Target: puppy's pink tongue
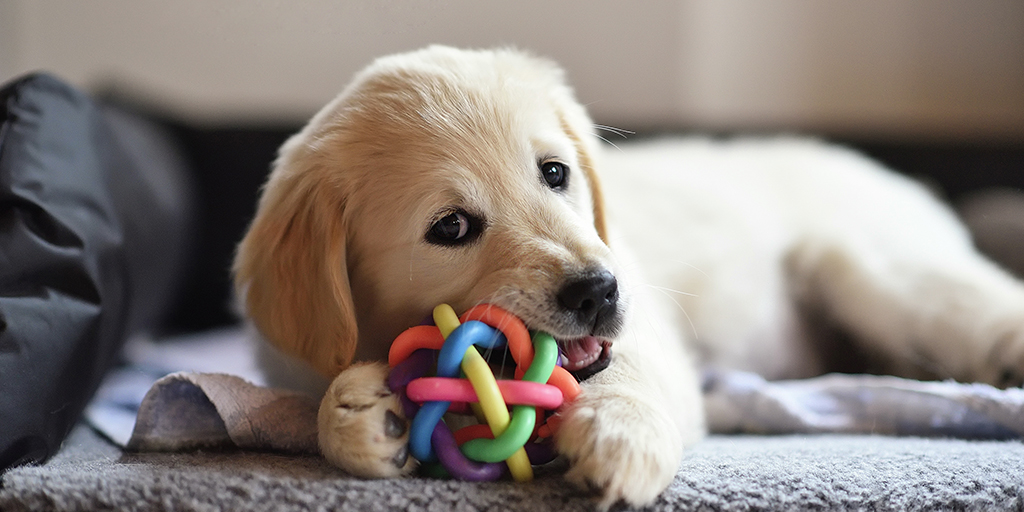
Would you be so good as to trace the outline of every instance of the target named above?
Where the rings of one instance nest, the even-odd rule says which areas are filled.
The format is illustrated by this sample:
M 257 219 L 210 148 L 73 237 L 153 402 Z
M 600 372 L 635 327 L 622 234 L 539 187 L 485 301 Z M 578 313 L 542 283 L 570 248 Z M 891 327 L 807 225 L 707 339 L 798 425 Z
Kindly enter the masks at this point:
M 597 361 L 601 354 L 602 350 L 602 346 L 598 339 L 592 336 L 588 336 L 583 338 L 566 341 L 560 344 L 565 358 L 563 365 L 567 371 L 575 371 L 586 367 Z

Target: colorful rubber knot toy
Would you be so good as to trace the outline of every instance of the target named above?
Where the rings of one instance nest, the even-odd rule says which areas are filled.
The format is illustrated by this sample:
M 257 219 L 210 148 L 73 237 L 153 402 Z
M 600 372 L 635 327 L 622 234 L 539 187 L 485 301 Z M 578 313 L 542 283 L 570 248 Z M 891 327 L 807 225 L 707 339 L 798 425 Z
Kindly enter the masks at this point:
M 549 334 L 538 331 L 532 337 L 520 319 L 496 306 L 485 304 L 471 308 L 459 318 L 450 306 L 442 303 L 433 310 L 434 325 L 421 325 L 406 330 L 395 339 L 389 353 L 389 388 L 401 397 L 405 414 L 411 418 L 409 452 L 429 471 L 444 475 L 437 464 L 455 478 L 472 481 L 491 481 L 502 477 L 506 466 L 516 482 L 533 479 L 533 465 L 546 463 L 555 458 L 550 439 L 557 429 L 558 415 L 548 415 L 575 398 L 580 390 L 578 383 L 565 369 L 557 365 L 559 354 L 556 340 Z M 476 347 L 489 350 L 507 346 L 516 367 L 514 380 L 497 378 Z M 442 418 L 445 413 L 473 411 L 481 423 L 452 432 Z

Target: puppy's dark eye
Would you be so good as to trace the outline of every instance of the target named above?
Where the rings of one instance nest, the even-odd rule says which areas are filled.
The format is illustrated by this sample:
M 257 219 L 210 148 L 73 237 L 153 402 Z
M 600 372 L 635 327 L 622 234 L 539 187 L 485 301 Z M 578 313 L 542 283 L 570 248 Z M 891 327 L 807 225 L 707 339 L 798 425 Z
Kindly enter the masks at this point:
M 474 240 L 479 234 L 482 222 L 460 209 L 449 213 L 438 220 L 432 225 L 426 235 L 427 241 L 438 245 L 458 245 Z
M 567 183 L 569 168 L 563 163 L 556 161 L 547 161 L 540 164 L 540 169 L 541 175 L 548 186 L 553 189 L 557 189 L 564 188 Z

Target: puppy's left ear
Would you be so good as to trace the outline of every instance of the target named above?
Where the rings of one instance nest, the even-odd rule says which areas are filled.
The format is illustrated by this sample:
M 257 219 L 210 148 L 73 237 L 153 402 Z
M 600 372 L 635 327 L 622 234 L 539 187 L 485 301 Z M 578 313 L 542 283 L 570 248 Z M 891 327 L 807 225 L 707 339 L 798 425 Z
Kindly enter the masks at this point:
M 580 131 L 592 125 L 585 113 L 570 110 L 563 111 L 560 119 L 563 131 L 570 137 L 574 144 L 578 161 L 585 175 L 593 205 L 593 212 L 595 228 L 602 241 L 608 245 L 607 228 L 602 188 L 595 167 L 595 158 L 596 146 L 591 139 L 584 139 Z M 582 107 L 578 105 L 571 105 L 581 111 Z
M 326 377 L 332 378 L 349 365 L 354 355 L 358 334 L 347 269 L 346 251 L 345 194 L 340 185 L 327 178 L 327 173 L 320 172 L 316 157 L 308 153 L 297 136 L 286 144 L 266 185 L 253 223 L 238 248 L 234 264 L 236 292 L 244 301 L 246 312 L 266 339 L 287 354 L 300 358 Z

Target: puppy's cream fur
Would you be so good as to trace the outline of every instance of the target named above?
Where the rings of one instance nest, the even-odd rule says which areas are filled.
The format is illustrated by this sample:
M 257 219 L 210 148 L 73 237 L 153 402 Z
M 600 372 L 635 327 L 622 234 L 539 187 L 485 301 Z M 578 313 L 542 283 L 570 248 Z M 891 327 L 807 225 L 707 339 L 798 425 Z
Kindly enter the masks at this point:
M 396 455 L 403 438 L 384 435 L 386 410 L 397 411 L 395 398 L 382 389 L 383 364 L 391 339 L 445 301 L 459 311 L 482 302 L 493 302 L 562 340 L 593 334 L 558 317 L 555 296 L 567 277 L 598 268 L 613 272 L 618 281 L 623 326 L 614 333 L 611 366 L 583 383 L 583 393 L 567 410 L 556 444 L 572 465 L 566 478 L 601 491 L 603 504 L 650 502 L 672 481 L 685 448 L 702 437 L 704 421 L 695 361 L 757 371 L 770 378 L 808 376 L 830 369 L 817 324 L 823 319 L 841 328 L 874 363 L 897 375 L 1017 384 L 1024 366 L 1024 287 L 977 254 L 955 217 L 921 187 L 851 152 L 811 141 L 787 139 L 754 141 L 666 140 L 622 146 L 621 150 L 598 147 L 591 122 L 554 64 L 512 50 L 470 51 L 433 47 L 376 61 L 283 147 L 235 261 L 236 283 L 246 311 L 274 352 L 292 361 L 289 373 L 316 372 L 324 383 L 338 376 L 321 405 L 321 446 L 328 458 L 357 475 L 386 477 L 412 468 Z M 438 246 L 424 236 L 439 218 L 458 209 L 484 218 L 478 238 L 465 245 Z M 564 190 L 550 190 L 538 173 L 539 164 L 552 158 L 568 166 L 570 179 Z M 344 372 L 354 360 L 371 363 Z

